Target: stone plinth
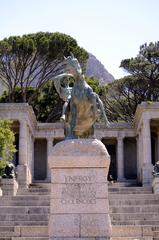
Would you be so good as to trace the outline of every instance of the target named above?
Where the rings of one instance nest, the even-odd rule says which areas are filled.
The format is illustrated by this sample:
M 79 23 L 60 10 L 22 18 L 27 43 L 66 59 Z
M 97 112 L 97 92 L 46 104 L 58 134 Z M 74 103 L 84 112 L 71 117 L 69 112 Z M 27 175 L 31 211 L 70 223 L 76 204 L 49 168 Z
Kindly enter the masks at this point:
M 111 226 L 109 212 L 108 196 L 107 177 L 110 162 L 110 158 L 105 147 L 99 140 L 90 139 L 74 140 L 67 140 L 59 143 L 54 146 L 50 156 L 49 157 L 49 165 L 51 169 L 51 179 L 52 183 L 51 190 L 51 212 L 49 222 L 49 240 L 57 238 L 63 239 L 68 238 L 75 238 L 73 239 L 82 238 L 91 238 L 101 237 L 105 239 L 110 239 L 111 233 Z
M 18 184 L 15 178 L 11 179 L 3 178 L 1 180 L 1 185 L 2 193 L 3 197 L 5 195 L 15 196 L 17 192 L 18 188 Z
M 153 193 L 155 194 L 159 194 L 159 175 L 158 177 L 154 177 L 152 183 Z
M 23 189 L 21 190 L 27 189 L 28 186 L 30 182 L 28 180 L 28 166 L 26 165 L 18 165 L 16 169 L 17 171 L 17 180 L 19 185 L 19 189 Z

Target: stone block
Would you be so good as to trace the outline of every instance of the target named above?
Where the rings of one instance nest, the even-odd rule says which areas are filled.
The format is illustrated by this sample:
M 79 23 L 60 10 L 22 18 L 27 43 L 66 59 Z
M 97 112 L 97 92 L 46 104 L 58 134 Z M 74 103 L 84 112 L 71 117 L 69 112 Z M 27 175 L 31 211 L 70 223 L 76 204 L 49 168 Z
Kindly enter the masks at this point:
M 54 199 L 62 198 L 62 197 L 66 199 L 66 198 L 70 197 L 69 194 L 71 194 L 72 191 L 76 191 L 76 197 L 79 198 L 83 196 L 85 198 L 103 198 L 107 199 L 108 197 L 108 188 L 106 183 L 74 183 L 72 184 L 54 184 L 54 187 L 52 187 L 51 192 L 51 198 Z
M 66 169 L 66 168 L 61 171 L 61 169 L 52 169 L 52 173 L 51 171 L 52 176 L 51 176 L 53 184 L 60 183 L 82 183 L 80 182 L 85 183 L 107 183 L 107 176 L 106 178 L 107 169 L 105 168 L 88 168 L 90 169 L 84 168 L 76 169 L 76 171 L 74 171 L 70 168 Z
M 159 194 L 159 177 L 154 177 L 152 183 L 153 193 L 155 194 Z
M 50 240 L 98 240 L 96 238 L 92 238 L 78 237 L 51 237 Z M 103 240 L 110 240 L 108 239 L 104 238 L 106 239 L 100 239 Z
M 104 213 L 108 213 L 109 211 L 108 203 L 108 199 L 95 199 L 93 198 L 89 199 L 83 198 L 85 199 L 80 198 L 80 199 L 73 198 L 71 199 L 53 199 L 51 202 L 51 214 L 62 214 L 67 213 L 65 214 L 74 213 L 99 213 L 103 214 Z
M 144 227 L 143 225 L 142 229 L 143 233 L 143 236 L 148 237 L 152 237 L 153 235 L 153 231 L 152 226 L 148 226 Z
M 75 156 L 77 157 L 72 156 L 68 156 L 60 157 L 61 156 L 51 157 L 49 155 L 49 164 L 50 168 L 85 168 L 107 168 L 107 172 L 108 170 L 108 162 L 104 161 L 106 160 L 105 157 L 101 156 L 100 155 L 99 161 L 96 161 L 96 157 L 92 156 Z
M 111 224 L 110 219 L 108 214 L 81 214 L 81 236 L 88 237 L 103 237 L 107 236 L 107 237 L 111 236 Z
M 152 184 L 153 176 L 152 177 L 153 165 L 151 164 L 143 164 L 142 171 L 142 182 L 143 186 L 151 185 Z
M 140 236 L 141 238 L 142 234 L 142 226 L 117 226 L 113 225 L 112 228 L 112 236 L 115 237 L 138 237 Z
M 28 166 L 24 165 L 18 165 L 17 168 L 17 180 L 20 188 L 25 189 L 26 189 L 29 184 L 28 175 Z
M 3 178 L 1 180 L 1 184 L 2 194 L 3 196 L 7 195 L 14 196 L 17 194 L 18 186 L 18 184 L 15 178 L 11 179 Z
M 28 226 L 30 227 L 24 226 L 20 226 L 20 230 L 22 238 L 23 237 L 44 237 L 48 236 L 48 227 L 44 226 Z
M 49 236 L 52 237 L 79 237 L 80 235 L 80 215 L 78 214 L 59 214 L 61 215 L 56 214 L 55 216 L 55 214 L 51 216 L 51 219 L 49 223 Z

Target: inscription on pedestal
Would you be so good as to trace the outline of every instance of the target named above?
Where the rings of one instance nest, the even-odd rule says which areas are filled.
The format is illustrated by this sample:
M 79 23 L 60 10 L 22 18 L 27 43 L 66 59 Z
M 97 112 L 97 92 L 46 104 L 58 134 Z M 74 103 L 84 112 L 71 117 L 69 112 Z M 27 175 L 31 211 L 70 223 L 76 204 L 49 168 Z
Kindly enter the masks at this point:
M 64 204 L 96 204 L 96 190 L 94 184 L 93 184 L 95 176 L 82 176 L 78 175 L 80 176 L 65 176 L 65 184 L 63 188 L 62 187 L 62 192 L 61 203 Z

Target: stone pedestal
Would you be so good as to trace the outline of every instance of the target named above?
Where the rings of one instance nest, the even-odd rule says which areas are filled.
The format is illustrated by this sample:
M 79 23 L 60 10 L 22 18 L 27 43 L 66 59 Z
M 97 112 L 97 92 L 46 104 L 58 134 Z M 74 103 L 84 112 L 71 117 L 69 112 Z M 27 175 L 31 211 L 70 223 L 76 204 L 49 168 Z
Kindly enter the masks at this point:
M 15 178 L 11 179 L 3 178 L 1 180 L 1 184 L 2 194 L 3 196 L 7 195 L 14 196 L 16 195 L 18 189 L 18 185 L 16 180 Z
M 51 212 L 49 222 L 49 240 L 53 240 L 58 238 L 63 239 L 75 239 L 84 238 L 91 239 L 99 237 L 106 240 L 110 239 L 111 233 L 111 225 L 109 213 L 107 177 L 110 162 L 110 158 L 103 144 L 98 140 L 88 139 L 67 140 L 59 143 L 54 146 L 50 156 L 49 157 L 49 165 L 51 169 L 51 179 L 52 183 L 51 190 Z
M 153 165 L 148 163 L 146 164 L 144 163 L 142 167 L 142 182 L 143 186 L 147 186 L 147 185 L 151 186 L 153 177 L 152 174 L 153 169 Z
M 28 166 L 26 165 L 18 165 L 16 171 L 17 169 L 17 180 L 19 185 L 19 189 L 23 189 L 21 190 L 27 189 L 28 185 L 29 185 L 28 178 Z
M 154 177 L 152 183 L 153 193 L 155 194 L 159 194 L 159 175 L 158 177 Z

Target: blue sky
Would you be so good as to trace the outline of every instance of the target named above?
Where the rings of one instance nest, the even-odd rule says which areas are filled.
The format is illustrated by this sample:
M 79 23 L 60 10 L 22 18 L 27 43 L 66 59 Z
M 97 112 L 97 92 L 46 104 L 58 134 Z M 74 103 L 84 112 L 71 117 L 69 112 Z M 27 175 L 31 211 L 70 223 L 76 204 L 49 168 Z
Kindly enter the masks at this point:
M 137 56 L 140 44 L 159 41 L 159 0 L 0 0 L 0 8 L 1 12 L 0 21 L 0 40 L 11 35 L 21 35 L 40 31 L 59 32 L 65 33 L 70 35 L 76 39 L 79 45 L 96 56 L 105 66 L 108 71 L 113 74 L 116 79 L 124 75 L 123 69 L 118 68 L 122 59 L 133 57 Z

